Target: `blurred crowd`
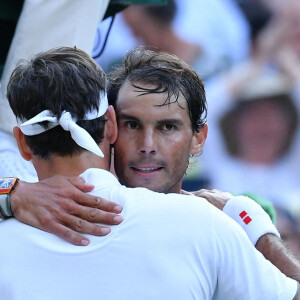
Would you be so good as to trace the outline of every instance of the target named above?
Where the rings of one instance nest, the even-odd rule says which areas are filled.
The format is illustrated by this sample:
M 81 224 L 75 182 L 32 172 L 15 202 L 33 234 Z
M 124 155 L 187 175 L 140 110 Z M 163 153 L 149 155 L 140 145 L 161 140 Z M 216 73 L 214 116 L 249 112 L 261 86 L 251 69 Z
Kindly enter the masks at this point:
M 205 83 L 208 105 L 208 121 L 209 133 L 202 155 L 198 157 L 191 157 L 190 165 L 184 180 L 184 188 L 191 191 L 201 188 L 213 188 L 234 193 L 251 192 L 270 200 L 278 210 L 278 227 L 284 238 L 290 242 L 291 248 L 300 256 L 300 151 L 299 113 L 300 109 L 300 0 L 187 0 L 169 0 L 167 6 L 132 5 L 116 15 L 103 53 L 99 56 L 111 21 L 110 17 L 98 24 L 92 55 L 106 72 L 112 70 L 115 64 L 119 63 L 126 52 L 133 47 L 141 44 L 158 51 L 164 51 L 174 54 L 194 67 Z M 0 176 L 14 175 L 9 168 L 3 167 L 3 161 Z M 11 137 L 0 131 L 1 143 L 8 142 Z

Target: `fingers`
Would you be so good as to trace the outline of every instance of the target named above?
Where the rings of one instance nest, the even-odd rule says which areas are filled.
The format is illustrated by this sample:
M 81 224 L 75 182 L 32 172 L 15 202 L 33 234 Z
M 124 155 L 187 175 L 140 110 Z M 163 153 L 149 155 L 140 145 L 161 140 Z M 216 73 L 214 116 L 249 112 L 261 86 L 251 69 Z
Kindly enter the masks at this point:
M 58 236 L 68 242 L 74 245 L 81 246 L 85 246 L 89 244 L 89 239 L 80 234 L 89 234 L 97 236 L 104 236 L 110 233 L 111 229 L 108 227 L 96 224 L 91 223 L 82 219 L 78 217 L 67 214 L 63 214 L 62 217 L 64 221 L 63 224 L 52 219 L 44 220 L 42 226 L 38 226 L 44 228 L 48 232 L 50 232 Z M 116 224 L 118 224 L 124 219 L 120 216 L 116 216 L 116 220 L 112 221 Z
M 94 189 L 94 185 L 89 184 L 85 182 L 83 178 L 76 176 L 78 177 L 68 177 L 67 180 L 75 187 L 81 191 L 87 193 L 85 192 L 90 192 Z
M 205 189 L 201 189 L 192 193 L 197 196 L 202 197 L 205 195 L 210 194 L 214 191 L 212 190 Z
M 123 208 L 118 204 L 114 202 L 109 201 L 103 198 L 102 198 L 99 197 L 94 200 L 97 204 L 97 208 L 107 212 L 112 212 L 119 213 L 121 212 Z
M 210 195 L 214 196 L 217 195 L 221 195 L 226 196 L 231 198 L 233 196 L 232 194 L 228 192 L 224 192 L 217 189 L 210 189 L 212 190 L 205 189 L 201 189 L 198 191 L 194 193 L 197 193 L 197 195 Z
M 59 237 L 72 244 L 80 246 L 85 246 L 89 244 L 89 239 L 75 232 L 63 224 L 55 218 L 48 212 L 42 210 L 38 218 L 34 219 L 30 223 L 30 225 L 55 235 Z M 32 218 L 31 212 L 26 212 L 23 214 L 24 218 L 28 219 Z M 82 226 L 82 222 L 77 221 L 79 227 Z M 105 231 L 104 231 L 102 235 L 105 235 Z
M 181 188 L 181 192 L 180 193 L 184 195 L 193 195 L 193 193 L 186 191 L 182 189 Z
M 64 218 L 64 225 L 70 229 L 74 230 L 79 233 L 91 234 L 93 235 L 100 236 L 104 236 L 110 233 L 111 229 L 108 227 L 103 226 L 96 224 L 91 223 L 80 218 L 74 216 L 66 215 Z M 69 238 L 68 234 L 69 235 L 72 236 L 74 235 L 67 232 L 67 236 L 65 231 L 61 233 L 67 237 L 65 238 Z
M 59 223 L 54 223 L 54 225 L 51 229 L 51 233 L 53 233 L 61 238 L 66 241 L 74 245 L 81 246 L 86 246 L 90 243 L 89 239 L 73 231 L 69 228 Z
M 123 216 L 114 213 L 106 212 L 100 209 L 94 208 L 81 207 L 77 214 L 74 214 L 78 217 L 93 223 L 101 223 L 111 225 L 116 225 L 120 224 L 123 220 Z
M 74 189 L 69 189 L 68 192 L 67 198 L 71 199 L 81 205 L 86 206 L 97 208 L 108 212 L 119 213 L 122 211 L 122 207 L 116 203 L 115 202 L 111 202 L 103 198 L 97 197 L 86 193 L 91 186 L 93 190 L 94 186 L 89 184 L 85 183 L 83 179 L 79 177 L 68 177 L 67 180 L 68 180 L 70 184 L 74 186 Z
M 93 208 L 89 209 L 88 210 L 87 215 L 84 215 L 83 218 L 91 222 L 96 223 L 102 223 L 112 225 L 116 225 L 120 224 L 123 220 L 123 217 L 114 213 L 105 212 L 101 210 Z
M 96 208 L 107 212 L 120 213 L 122 210 L 122 206 L 114 202 L 109 201 L 103 198 L 102 198 L 87 194 L 77 194 L 76 196 L 72 197 L 72 199 L 81 205 Z
M 222 210 L 227 202 L 233 197 L 233 195 L 227 192 L 223 192 L 219 190 L 215 189 L 212 190 L 202 189 L 194 193 L 194 195 L 205 198 L 205 199 L 213 205 Z
M 118 214 L 123 208 L 116 204 L 103 199 L 92 196 L 92 201 L 95 201 L 93 206 L 97 206 L 100 208 L 94 207 L 84 206 L 77 203 L 71 200 L 66 198 L 62 199 L 56 204 L 52 203 L 51 207 L 47 207 L 47 211 L 56 219 L 63 224 L 67 224 L 67 220 L 71 217 L 75 217 L 94 223 L 101 223 L 109 225 L 116 225 L 120 224 L 123 220 L 122 216 Z M 115 212 L 105 211 L 106 210 L 116 210 L 116 214 Z M 74 223 L 72 229 L 76 230 Z
M 89 186 L 94 188 L 94 186 L 92 185 L 88 185 L 79 177 L 70 177 L 66 179 L 74 186 L 74 189 L 69 189 L 66 198 L 72 199 L 72 200 L 81 205 L 86 206 L 97 208 L 108 212 L 119 213 L 122 211 L 122 207 L 118 204 L 114 202 L 109 201 L 103 198 L 97 197 L 86 193 L 86 187 Z
M 27 189 L 21 182 L 16 192 L 12 195 L 15 201 L 13 201 L 15 215 L 20 221 L 43 230 L 54 234 L 75 245 L 87 245 L 90 241 L 81 235 L 83 233 L 101 236 L 110 233 L 110 228 L 105 226 L 93 223 L 99 223 L 109 225 L 115 225 L 120 224 L 123 220 L 122 216 L 118 215 L 122 210 L 122 207 L 116 203 L 97 197 L 87 194 L 78 189 L 77 187 L 84 189 L 85 183 L 80 177 L 73 177 L 67 178 L 63 176 L 57 175 L 55 176 L 33 184 Z

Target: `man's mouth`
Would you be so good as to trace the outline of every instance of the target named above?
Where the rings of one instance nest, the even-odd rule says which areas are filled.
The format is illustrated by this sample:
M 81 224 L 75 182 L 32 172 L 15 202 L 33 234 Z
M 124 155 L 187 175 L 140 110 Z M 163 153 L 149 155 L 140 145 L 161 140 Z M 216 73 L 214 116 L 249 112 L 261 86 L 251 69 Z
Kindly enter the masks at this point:
M 162 167 L 132 167 L 133 170 L 138 172 L 145 173 L 149 173 L 157 171 L 161 171 L 160 170 L 164 168 Z

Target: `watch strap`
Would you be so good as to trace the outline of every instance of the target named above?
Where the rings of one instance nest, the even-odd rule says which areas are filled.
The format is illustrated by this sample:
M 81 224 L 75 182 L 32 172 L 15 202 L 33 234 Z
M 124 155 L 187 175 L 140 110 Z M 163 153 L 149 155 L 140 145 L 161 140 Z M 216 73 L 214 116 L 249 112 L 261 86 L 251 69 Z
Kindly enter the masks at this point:
M 0 211 L 4 218 L 6 218 L 13 217 L 14 215 L 11 209 L 10 199 L 10 195 L 8 194 L 3 194 L 1 195 L 0 196 Z

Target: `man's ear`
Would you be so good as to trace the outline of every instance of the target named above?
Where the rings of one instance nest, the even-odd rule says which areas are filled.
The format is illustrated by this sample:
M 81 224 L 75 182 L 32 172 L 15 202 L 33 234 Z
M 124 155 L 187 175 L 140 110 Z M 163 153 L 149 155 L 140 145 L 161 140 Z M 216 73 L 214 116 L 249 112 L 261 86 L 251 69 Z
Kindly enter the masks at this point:
M 113 106 L 110 105 L 108 108 L 106 114 L 105 112 L 105 116 L 107 120 L 105 124 L 105 132 L 109 140 L 110 144 L 116 143 L 115 142 L 117 138 L 118 131 L 116 118 L 116 114 L 114 109 Z
M 32 158 L 32 154 L 31 150 L 28 145 L 25 139 L 25 137 L 24 135 L 18 126 L 15 126 L 13 130 L 14 135 L 18 145 L 19 151 L 21 155 L 25 160 L 30 161 Z
M 206 123 L 199 131 L 200 132 L 195 132 L 193 136 L 191 145 L 190 150 L 190 154 L 194 154 L 195 155 L 200 154 L 202 150 L 206 140 L 208 131 L 208 127 Z

